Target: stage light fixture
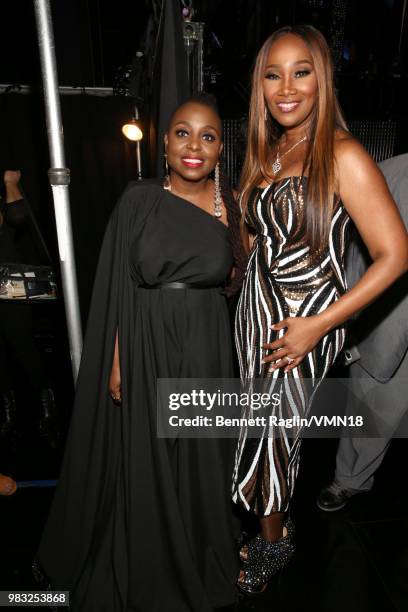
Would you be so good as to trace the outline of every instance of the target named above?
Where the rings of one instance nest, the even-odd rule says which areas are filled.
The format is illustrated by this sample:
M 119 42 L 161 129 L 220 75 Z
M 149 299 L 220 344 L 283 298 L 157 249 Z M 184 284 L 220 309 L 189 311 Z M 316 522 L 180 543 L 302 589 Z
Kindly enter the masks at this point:
M 134 115 L 131 120 L 122 126 L 122 132 L 127 139 L 135 143 L 136 147 L 136 157 L 137 179 L 141 181 L 142 177 L 141 150 L 140 142 L 143 138 L 143 132 L 142 125 L 139 119 L 138 107 L 134 107 Z
M 143 137 L 143 133 L 140 122 L 133 117 L 131 120 L 122 126 L 122 132 L 125 136 L 125 137 L 134 142 L 142 141 Z

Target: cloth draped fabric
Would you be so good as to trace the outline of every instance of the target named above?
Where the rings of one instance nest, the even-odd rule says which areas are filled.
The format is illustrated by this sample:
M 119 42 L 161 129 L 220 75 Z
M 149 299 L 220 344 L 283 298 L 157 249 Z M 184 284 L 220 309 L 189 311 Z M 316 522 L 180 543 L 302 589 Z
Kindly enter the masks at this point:
M 91 612 L 211 612 L 214 607 L 230 605 L 234 600 L 237 568 L 229 484 L 233 461 L 232 440 L 158 439 L 156 428 L 156 378 L 233 377 L 232 351 L 229 320 L 225 297 L 215 287 L 225 281 L 233 262 L 225 226 L 198 207 L 162 189 L 156 182 L 143 181 L 126 189 L 108 224 L 99 260 L 72 417 L 60 479 L 38 553 L 38 561 L 53 588 L 71 591 L 71 610 Z M 122 407 L 115 406 L 107 392 L 117 330 L 119 343 L 122 395 Z M 161 289 L 150 291 L 139 287 L 169 282 L 189 282 L 202 285 L 203 289 Z

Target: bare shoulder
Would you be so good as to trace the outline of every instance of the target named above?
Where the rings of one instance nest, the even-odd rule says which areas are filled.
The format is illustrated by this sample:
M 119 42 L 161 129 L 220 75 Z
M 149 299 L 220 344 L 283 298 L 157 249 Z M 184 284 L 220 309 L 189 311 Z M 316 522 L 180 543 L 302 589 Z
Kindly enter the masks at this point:
M 392 201 L 385 179 L 377 164 L 363 146 L 351 135 L 341 131 L 336 137 L 334 150 L 336 165 L 336 190 L 348 211 L 353 218 L 359 214 L 359 210 L 367 211 L 370 207 L 369 202 L 373 205 L 379 201 L 384 202 Z
M 335 157 L 337 164 L 346 163 L 357 159 L 361 157 L 366 158 L 370 158 L 368 153 L 358 140 L 349 133 L 343 130 L 338 130 L 335 135 L 334 150 Z
M 351 133 L 341 128 L 339 128 L 335 130 L 335 143 L 351 140 L 355 140 Z
M 334 151 L 337 173 L 340 190 L 344 182 L 357 184 L 372 180 L 382 180 L 382 175 L 376 163 L 359 141 L 350 134 L 340 129 L 336 134 L 335 140 Z

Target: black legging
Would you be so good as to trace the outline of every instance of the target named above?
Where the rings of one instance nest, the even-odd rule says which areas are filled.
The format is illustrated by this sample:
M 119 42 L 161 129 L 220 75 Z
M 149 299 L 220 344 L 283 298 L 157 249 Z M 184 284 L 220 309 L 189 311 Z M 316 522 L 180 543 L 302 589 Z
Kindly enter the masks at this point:
M 38 391 L 42 388 L 49 386 L 45 367 L 41 356 L 34 342 L 32 317 L 29 305 L 16 303 L 4 302 L 0 301 L 0 388 L 2 392 L 10 390 L 13 386 L 14 380 L 10 370 L 8 357 L 11 353 L 16 362 L 22 369 L 23 373 L 29 380 L 34 390 Z

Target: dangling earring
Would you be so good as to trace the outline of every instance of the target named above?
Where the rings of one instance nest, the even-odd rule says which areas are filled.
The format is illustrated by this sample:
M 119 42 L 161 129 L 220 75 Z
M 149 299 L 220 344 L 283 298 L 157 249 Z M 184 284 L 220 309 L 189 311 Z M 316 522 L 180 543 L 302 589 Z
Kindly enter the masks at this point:
M 167 158 L 167 153 L 164 153 L 165 169 L 165 174 L 163 188 L 167 190 L 171 191 L 171 185 L 170 181 L 169 168 Z
M 222 216 L 222 200 L 220 184 L 220 164 L 218 161 L 215 167 L 214 182 L 215 186 L 214 197 L 214 216 L 218 218 Z
M 268 119 L 268 113 L 267 108 L 265 105 L 264 114 L 264 120 L 267 121 Z

